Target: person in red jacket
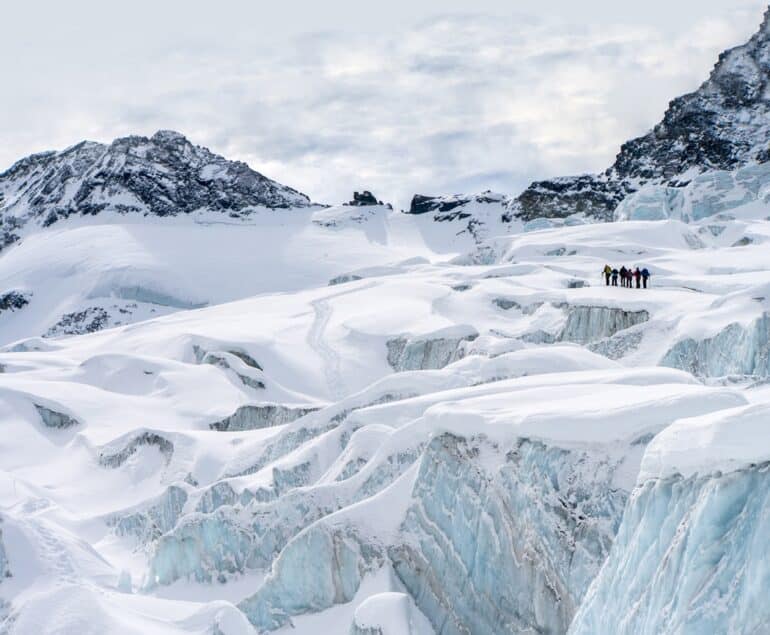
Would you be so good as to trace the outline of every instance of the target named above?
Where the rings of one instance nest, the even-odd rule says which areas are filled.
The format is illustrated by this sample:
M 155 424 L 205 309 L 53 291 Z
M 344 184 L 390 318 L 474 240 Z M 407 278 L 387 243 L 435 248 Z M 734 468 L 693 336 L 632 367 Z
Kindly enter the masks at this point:
M 638 266 L 637 266 L 635 270 L 633 272 L 633 276 L 635 279 L 636 283 L 636 287 L 638 290 L 641 286 L 641 281 L 642 273 Z

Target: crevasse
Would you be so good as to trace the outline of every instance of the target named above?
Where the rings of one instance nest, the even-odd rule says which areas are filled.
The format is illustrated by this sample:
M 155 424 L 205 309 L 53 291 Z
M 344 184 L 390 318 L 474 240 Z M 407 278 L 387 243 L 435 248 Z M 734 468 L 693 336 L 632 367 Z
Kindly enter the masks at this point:
M 280 554 L 262 588 L 240 605 L 259 632 L 268 632 L 289 623 L 292 616 L 320 611 L 353 598 L 366 573 L 388 564 L 438 634 L 518 632 L 535 627 L 542 632 L 565 632 L 584 594 L 609 551 L 628 493 L 613 483 L 623 459 L 604 448 L 567 450 L 522 438 L 505 449 L 483 438 L 466 439 L 446 433 L 430 441 L 421 458 L 410 505 L 398 532 L 389 545 L 360 536 L 353 526 L 318 522 L 292 540 Z M 497 468 L 489 468 L 490 457 L 494 457 Z

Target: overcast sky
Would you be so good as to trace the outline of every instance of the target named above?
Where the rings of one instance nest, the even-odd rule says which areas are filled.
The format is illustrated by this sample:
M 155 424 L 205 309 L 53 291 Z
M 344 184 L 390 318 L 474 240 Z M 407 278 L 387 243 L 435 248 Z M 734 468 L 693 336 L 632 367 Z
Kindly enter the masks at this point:
M 260 0 L 133 0 L 129 2 L 29 0 L 4 5 L 0 45 L 0 171 L 31 152 L 63 148 L 85 138 L 102 141 L 169 127 L 229 158 L 247 161 L 252 167 L 325 203 L 347 200 L 354 189 L 371 189 L 381 198 L 406 206 L 413 193 L 470 192 L 491 189 L 515 194 L 535 178 L 602 170 L 610 164 L 622 141 L 647 131 L 661 116 L 670 98 L 696 88 L 707 76 L 721 49 L 744 42 L 757 28 L 768 3 L 754 0 L 647 0 L 638 3 L 613 0 L 394 0 L 378 3 L 345 0 L 264 2 Z

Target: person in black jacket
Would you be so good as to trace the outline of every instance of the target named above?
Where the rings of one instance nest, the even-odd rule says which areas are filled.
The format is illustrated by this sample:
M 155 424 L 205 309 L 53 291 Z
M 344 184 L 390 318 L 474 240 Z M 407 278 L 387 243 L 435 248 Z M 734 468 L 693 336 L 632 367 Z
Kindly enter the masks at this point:
M 627 285 L 627 271 L 628 271 L 625 266 L 622 266 L 620 270 L 621 286 L 626 287 Z

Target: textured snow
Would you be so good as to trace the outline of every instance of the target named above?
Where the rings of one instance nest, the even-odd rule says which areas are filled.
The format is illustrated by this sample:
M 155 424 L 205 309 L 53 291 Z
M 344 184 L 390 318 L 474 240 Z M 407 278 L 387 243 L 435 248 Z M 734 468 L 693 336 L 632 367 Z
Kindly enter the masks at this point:
M 638 558 L 626 524 L 633 509 L 646 524 L 644 496 L 659 498 L 656 487 L 677 480 L 705 493 L 730 475 L 748 474 L 769 460 L 763 427 L 765 392 L 752 384 L 766 374 L 764 323 L 770 266 L 762 242 L 767 230 L 754 202 L 735 211 L 735 218 L 686 223 L 676 220 L 568 226 L 488 238 L 455 235 L 466 219 L 435 221 L 427 215 L 404 215 L 379 207 L 365 220 L 322 225 L 313 211 L 295 210 L 286 225 L 203 226 L 186 217 L 139 222 L 63 220 L 40 235 L 71 269 L 98 272 L 86 293 L 57 288 L 45 302 L 139 289 L 152 289 L 159 317 L 76 337 L 12 339 L 46 326 L 39 285 L 30 305 L 2 316 L 0 416 L 7 431 L 0 440 L 2 461 L 0 567 L 12 575 L 0 582 L 0 617 L 11 632 L 284 632 L 432 633 L 531 631 L 566 632 L 572 621 L 621 633 L 628 615 L 603 610 L 612 592 L 633 594 L 650 585 L 639 567 L 639 586 L 625 590 L 608 563 Z M 606 263 L 649 266 L 653 288 L 645 290 L 605 287 L 599 272 Z M 79 247 L 82 236 L 126 235 L 129 228 L 141 250 L 113 244 L 122 274 Z M 187 241 L 232 240 L 229 260 L 218 257 L 212 273 L 182 250 Z M 34 257 L 32 236 L 0 258 L 0 270 L 23 256 L 25 272 L 49 272 L 53 258 Z M 269 257 L 284 258 L 284 277 L 230 275 Z M 748 578 L 725 606 L 754 608 Z M 730 501 L 691 494 L 681 505 L 725 505 Z M 691 607 L 670 624 L 698 624 L 699 609 Z M 677 573 L 658 561 L 654 569 L 681 588 Z M 177 233 L 179 249 L 160 250 L 167 230 Z M 340 260 L 322 265 L 312 255 L 334 249 Z M 727 611 L 732 625 L 741 624 L 744 608 Z M 177 284 L 165 273 L 189 265 Z M 731 245 L 748 233 L 756 242 L 740 248 Z M 41 321 L 14 321 L 26 309 Z M 666 632 L 669 623 L 653 622 L 649 632 Z M 347 275 L 347 282 L 328 286 L 329 279 Z M 192 310 L 182 302 L 211 305 Z
M 651 444 L 646 452 L 639 477 L 640 482 L 650 479 L 669 477 L 676 474 L 688 478 L 694 475 L 706 476 L 734 471 L 749 466 L 764 464 L 770 461 L 770 409 L 764 403 L 728 410 L 699 417 L 683 418 L 665 429 Z

